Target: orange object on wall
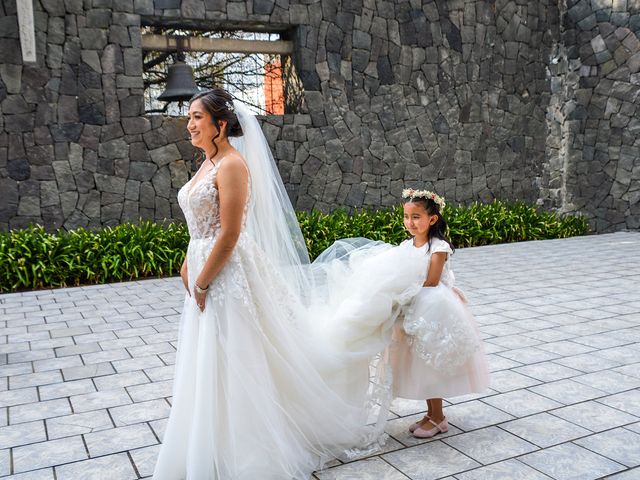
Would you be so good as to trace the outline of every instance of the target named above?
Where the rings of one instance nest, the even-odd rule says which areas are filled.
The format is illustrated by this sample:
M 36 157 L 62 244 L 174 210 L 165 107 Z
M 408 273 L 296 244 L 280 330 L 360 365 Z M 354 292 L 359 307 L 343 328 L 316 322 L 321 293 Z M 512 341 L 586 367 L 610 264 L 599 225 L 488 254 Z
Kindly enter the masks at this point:
M 281 60 L 277 58 L 265 64 L 265 81 L 264 85 L 265 93 L 265 107 L 267 114 L 278 115 L 284 115 L 284 89 Z

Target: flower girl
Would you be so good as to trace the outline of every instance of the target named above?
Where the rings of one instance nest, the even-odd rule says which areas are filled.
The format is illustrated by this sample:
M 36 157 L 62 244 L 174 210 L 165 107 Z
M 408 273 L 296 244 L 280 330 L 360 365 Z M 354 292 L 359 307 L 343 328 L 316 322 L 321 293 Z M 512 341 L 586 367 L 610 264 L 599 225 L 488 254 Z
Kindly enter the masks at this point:
M 446 223 L 442 215 L 445 202 L 443 198 L 430 191 L 407 189 L 403 191 L 404 224 L 411 237 L 400 245 L 399 249 L 413 249 L 425 256 L 427 263 L 423 286 L 394 323 L 389 354 L 393 377 L 393 396 L 411 399 L 427 399 L 428 414 L 409 428 L 415 437 L 428 438 L 448 430 L 447 420 L 443 413 L 442 398 L 451 397 L 482 391 L 488 387 L 488 374 L 487 363 L 472 315 L 465 305 L 464 295 L 454 287 L 454 276 L 450 265 L 453 248 L 446 238 Z
M 403 191 L 404 226 L 412 237 L 398 246 L 362 238 L 350 238 L 339 240 L 321 254 L 311 265 L 313 283 L 314 303 L 309 310 L 312 323 L 322 329 L 326 344 L 331 346 L 341 355 L 349 373 L 344 381 L 356 391 L 364 390 L 361 380 L 367 381 L 366 371 L 371 367 L 374 375 L 365 399 L 372 413 L 378 411 L 374 434 L 381 438 L 392 398 L 427 399 L 428 413 L 423 419 L 409 428 L 416 437 L 426 438 L 448 430 L 447 422 L 442 410 L 442 398 L 458 396 L 482 391 L 488 387 L 488 367 L 473 316 L 466 306 L 463 294 L 453 286 L 454 278 L 450 265 L 453 249 L 446 239 L 446 223 L 442 215 L 445 199 L 431 192 L 407 189 Z

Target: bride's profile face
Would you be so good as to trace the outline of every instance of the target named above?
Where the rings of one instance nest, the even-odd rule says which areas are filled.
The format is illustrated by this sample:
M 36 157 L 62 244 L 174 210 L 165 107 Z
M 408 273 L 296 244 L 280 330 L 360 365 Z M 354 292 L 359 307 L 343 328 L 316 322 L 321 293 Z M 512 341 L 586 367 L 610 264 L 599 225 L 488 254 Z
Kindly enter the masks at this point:
M 213 139 L 218 134 L 218 130 L 214 124 L 212 116 L 206 109 L 200 99 L 198 99 L 191 103 L 187 116 L 188 119 L 187 128 L 191 138 L 191 142 L 194 147 L 202 149 L 206 151 L 213 145 Z M 224 128 L 225 121 L 219 121 L 221 128 Z

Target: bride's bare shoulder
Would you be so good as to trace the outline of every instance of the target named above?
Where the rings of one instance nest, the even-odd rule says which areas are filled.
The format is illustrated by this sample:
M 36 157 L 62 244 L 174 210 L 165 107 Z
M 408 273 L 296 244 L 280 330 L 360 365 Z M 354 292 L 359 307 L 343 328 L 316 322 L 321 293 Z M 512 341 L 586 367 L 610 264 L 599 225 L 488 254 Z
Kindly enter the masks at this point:
M 233 151 L 228 154 L 220 166 L 220 171 L 224 176 L 224 173 L 231 173 L 235 175 L 239 174 L 244 175 L 248 174 L 248 168 L 245 160 L 242 156 L 238 151 Z

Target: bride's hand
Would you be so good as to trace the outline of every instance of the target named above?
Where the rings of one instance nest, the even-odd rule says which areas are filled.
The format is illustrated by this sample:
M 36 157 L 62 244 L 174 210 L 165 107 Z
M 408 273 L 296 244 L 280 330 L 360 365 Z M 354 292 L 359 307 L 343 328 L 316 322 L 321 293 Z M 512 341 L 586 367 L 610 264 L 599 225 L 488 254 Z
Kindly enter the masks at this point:
M 191 293 L 189 289 L 188 280 L 188 276 L 187 263 L 186 258 L 185 258 L 180 271 L 180 275 L 184 286 L 190 297 Z
M 198 307 L 201 311 L 204 311 L 207 293 L 207 289 L 202 289 L 198 287 L 198 283 L 196 280 L 194 287 L 194 293 L 193 295 L 195 300 Z

